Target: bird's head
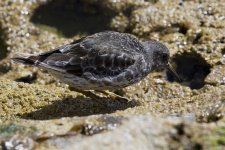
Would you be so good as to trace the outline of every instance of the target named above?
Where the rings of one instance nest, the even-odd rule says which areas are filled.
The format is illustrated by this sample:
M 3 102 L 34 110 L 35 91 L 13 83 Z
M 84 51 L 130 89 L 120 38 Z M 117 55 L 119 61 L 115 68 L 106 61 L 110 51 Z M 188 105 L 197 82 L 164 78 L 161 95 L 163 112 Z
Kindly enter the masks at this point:
M 169 49 L 164 45 L 159 42 L 155 41 L 148 41 L 143 43 L 144 47 L 147 52 L 148 57 L 149 61 L 151 64 L 152 70 L 156 69 L 160 69 L 163 68 L 167 69 L 171 72 L 177 77 L 179 81 L 181 80 L 176 72 L 170 64 L 169 62 L 170 56 Z
M 168 65 L 169 61 L 169 51 L 167 47 L 159 42 L 155 41 L 147 41 L 149 42 L 144 42 L 143 44 L 146 51 L 147 51 L 148 59 L 150 59 L 150 61 L 152 65 L 152 69 L 157 69 L 164 68 Z

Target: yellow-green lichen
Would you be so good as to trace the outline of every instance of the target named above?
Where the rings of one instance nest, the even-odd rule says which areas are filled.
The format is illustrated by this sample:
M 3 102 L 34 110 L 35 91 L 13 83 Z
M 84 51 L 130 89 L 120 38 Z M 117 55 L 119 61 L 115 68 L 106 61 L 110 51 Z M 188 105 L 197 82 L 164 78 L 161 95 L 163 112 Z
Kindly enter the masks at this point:
M 210 140 L 210 145 L 215 148 L 223 148 L 221 147 L 225 148 L 225 126 L 217 128 L 216 128 L 213 134 L 212 135 L 211 134 L 209 138 Z

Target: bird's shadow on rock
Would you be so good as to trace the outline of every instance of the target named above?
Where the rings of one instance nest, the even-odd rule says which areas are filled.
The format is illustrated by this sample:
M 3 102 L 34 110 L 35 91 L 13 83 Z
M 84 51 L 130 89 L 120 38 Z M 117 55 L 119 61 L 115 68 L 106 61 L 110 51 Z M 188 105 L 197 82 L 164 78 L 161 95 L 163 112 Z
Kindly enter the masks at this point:
M 140 105 L 137 101 L 133 100 L 129 101 L 116 100 L 112 100 L 105 98 L 103 98 L 97 101 L 89 98 L 79 97 L 74 98 L 72 97 L 67 97 L 63 99 L 56 101 L 51 104 L 47 106 L 45 106 L 38 110 L 20 115 L 20 117 L 24 119 L 41 120 L 56 119 L 64 117 L 85 116 L 100 114 L 107 114 L 112 113 L 118 110 L 123 110 L 134 107 Z

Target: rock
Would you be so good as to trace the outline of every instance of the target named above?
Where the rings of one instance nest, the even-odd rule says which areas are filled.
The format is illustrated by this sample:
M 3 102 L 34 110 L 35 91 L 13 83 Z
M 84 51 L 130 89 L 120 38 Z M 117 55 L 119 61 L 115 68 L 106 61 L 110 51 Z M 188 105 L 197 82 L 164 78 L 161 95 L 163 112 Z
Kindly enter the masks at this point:
M 225 26 L 224 11 L 225 4 L 223 0 L 219 0 L 215 3 L 210 0 L 199 1 L 195 0 L 182 1 L 178 0 L 171 1 L 159 0 L 71 0 L 67 1 L 61 0 L 34 0 L 30 1 L 20 0 L 5 0 L 0 2 L 0 89 L 0 149 L 14 149 L 19 147 L 25 149 L 139 149 L 224 149 L 224 109 L 225 89 L 224 84 Z M 17 53 L 37 53 L 46 51 L 93 33 L 105 30 L 114 30 L 134 34 L 143 41 L 152 40 L 158 40 L 165 44 L 171 50 L 171 63 L 183 81 L 179 82 L 167 71 L 162 72 L 158 70 L 150 74 L 141 82 L 123 89 L 116 89 L 116 92 L 129 98 L 130 102 L 114 101 L 104 97 L 98 102 L 68 89 L 68 86 L 60 82 L 44 71 L 33 67 L 15 64 L 9 59 Z

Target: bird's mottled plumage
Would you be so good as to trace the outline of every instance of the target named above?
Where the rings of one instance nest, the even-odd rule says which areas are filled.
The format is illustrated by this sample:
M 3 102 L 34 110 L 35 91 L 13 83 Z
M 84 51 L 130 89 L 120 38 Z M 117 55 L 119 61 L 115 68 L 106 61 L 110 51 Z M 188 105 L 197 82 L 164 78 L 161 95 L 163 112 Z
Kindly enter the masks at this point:
M 15 61 L 38 66 L 48 71 L 62 81 L 77 89 L 86 90 L 105 90 L 118 88 L 122 88 L 137 82 L 144 78 L 151 70 L 165 66 L 168 64 L 169 52 L 165 46 L 158 42 L 139 42 L 137 38 L 131 34 L 108 31 L 98 33 L 82 38 L 71 43 L 57 48 L 48 52 L 36 55 L 23 55 L 13 58 Z

